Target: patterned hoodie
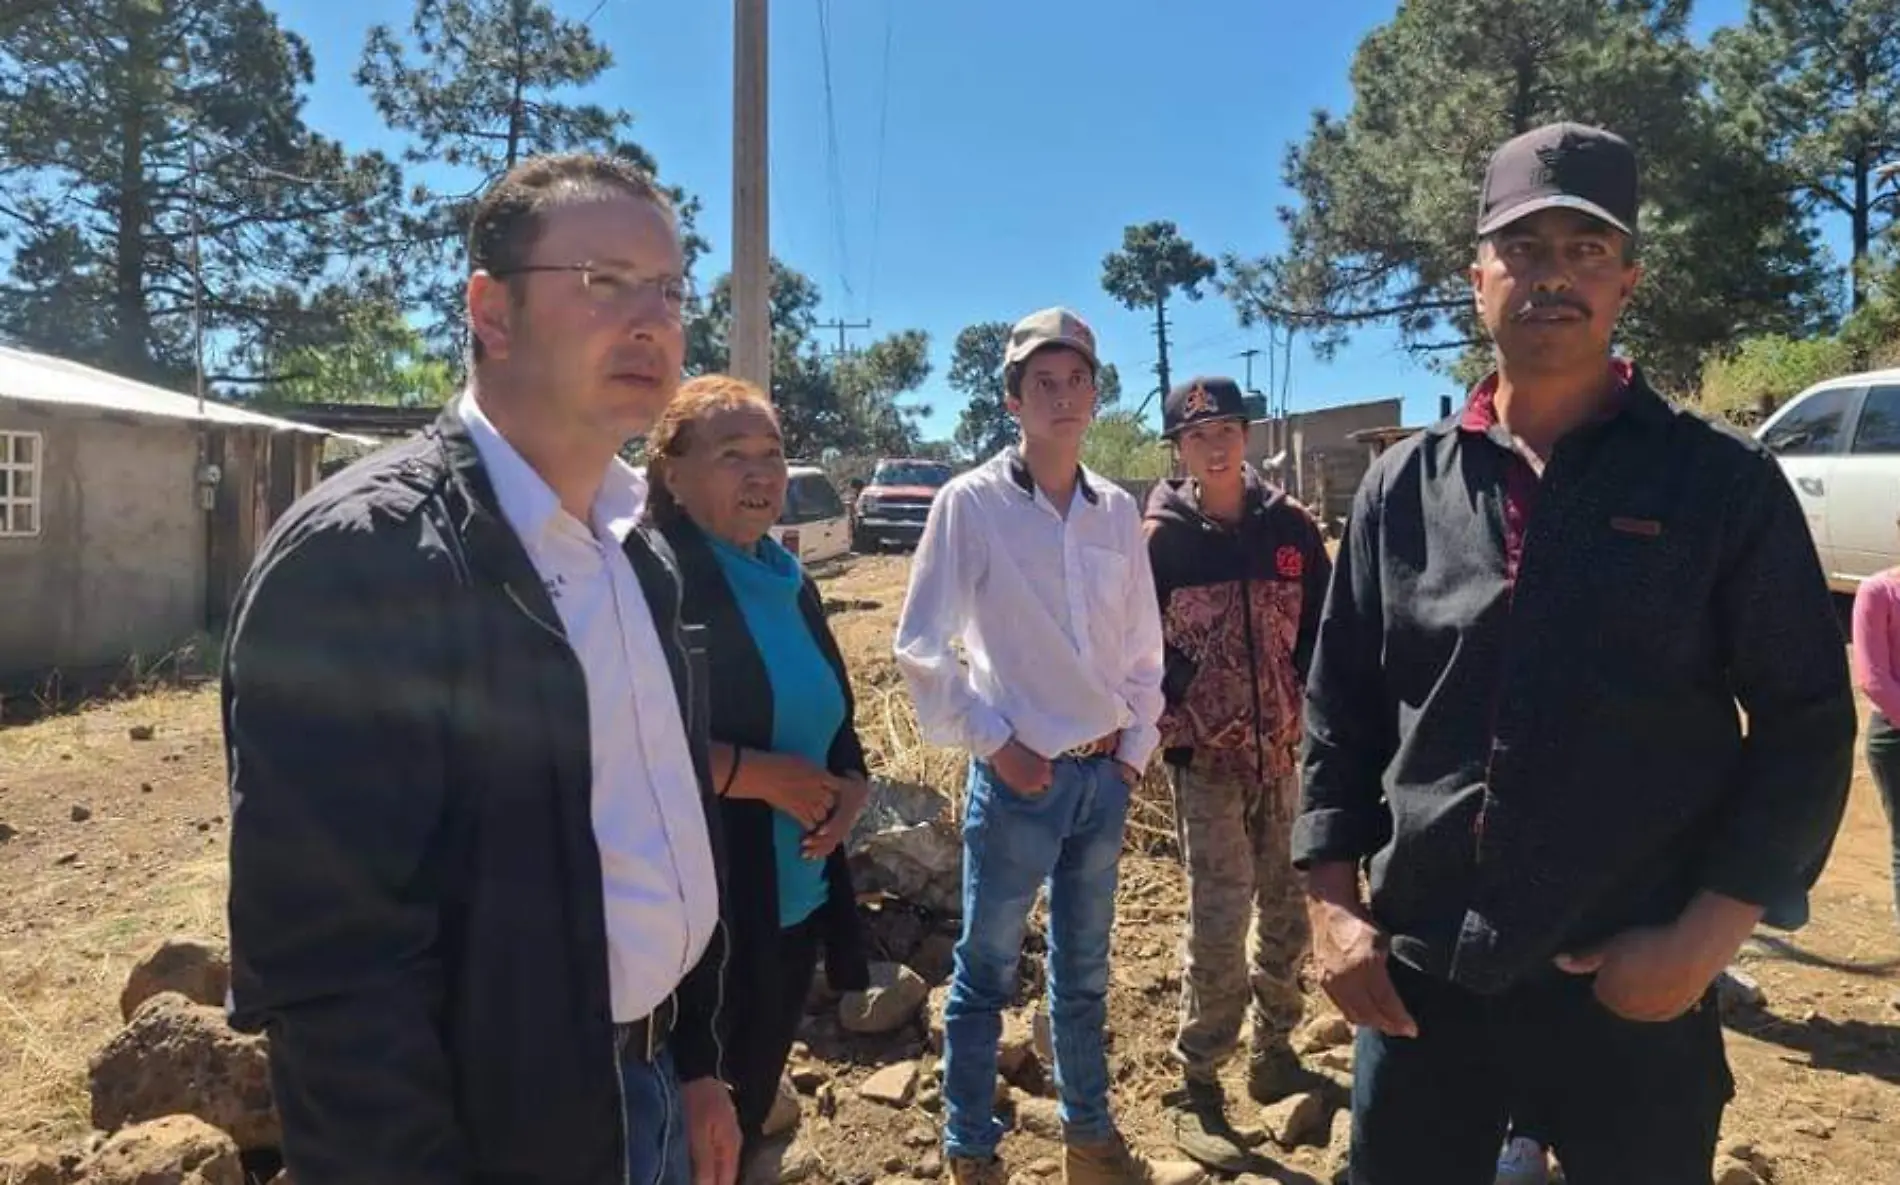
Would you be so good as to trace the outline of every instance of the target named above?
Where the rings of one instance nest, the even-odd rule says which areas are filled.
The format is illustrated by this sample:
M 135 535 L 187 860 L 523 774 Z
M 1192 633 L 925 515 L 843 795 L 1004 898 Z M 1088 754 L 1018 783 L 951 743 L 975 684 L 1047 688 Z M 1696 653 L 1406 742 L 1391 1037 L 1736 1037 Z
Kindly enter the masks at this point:
M 1297 765 L 1303 691 L 1332 565 L 1315 521 L 1305 509 L 1247 465 L 1243 514 L 1237 526 L 1222 525 L 1201 512 L 1192 478 L 1160 482 L 1151 493 L 1144 524 L 1165 634 L 1164 714 L 1160 722 L 1165 761 L 1220 777 L 1282 781 L 1291 777 Z

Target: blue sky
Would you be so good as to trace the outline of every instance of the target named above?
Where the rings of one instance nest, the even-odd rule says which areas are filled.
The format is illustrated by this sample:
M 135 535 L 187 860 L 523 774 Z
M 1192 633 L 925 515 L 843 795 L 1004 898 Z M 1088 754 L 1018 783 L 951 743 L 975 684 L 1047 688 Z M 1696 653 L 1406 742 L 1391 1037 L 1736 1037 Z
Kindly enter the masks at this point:
M 771 0 L 771 231 L 774 254 L 817 279 L 827 297 L 822 317 L 873 322 L 872 336 L 915 326 L 931 333 L 935 370 L 921 397 L 935 406 L 927 434 L 947 437 L 961 405 L 943 380 L 956 334 L 964 325 L 1066 303 L 1089 319 L 1135 400 L 1153 384 L 1152 316 L 1121 309 L 1100 288 L 1101 262 L 1130 223 L 1169 217 L 1203 252 L 1260 254 L 1276 247 L 1281 161 L 1316 109 L 1349 107 L 1348 65 L 1359 38 L 1394 14 L 1396 0 L 1173 0 L 1054 0 Z M 706 282 L 726 270 L 730 244 L 732 3 L 726 0 L 554 0 L 561 13 L 591 19 L 617 63 L 585 96 L 635 113 L 633 137 L 657 157 L 663 176 L 703 199 L 702 230 L 714 244 L 699 273 Z M 311 42 L 317 76 L 305 112 L 313 127 L 354 147 L 398 147 L 351 78 L 369 27 L 379 19 L 406 27 L 409 0 L 369 5 L 323 0 L 277 0 L 284 24 Z M 1294 410 L 1400 395 L 1408 423 L 1430 419 L 1450 383 L 1408 359 L 1388 333 L 1369 331 L 1329 364 L 1295 349 L 1290 402 Z M 1267 341 L 1239 328 L 1231 303 L 1214 293 L 1171 307 L 1174 374 L 1243 373 L 1238 351 Z M 819 14 L 827 12 L 839 184 L 832 185 Z M 1703 0 L 1695 19 L 1699 31 L 1739 18 L 1743 0 Z M 1256 360 L 1255 385 L 1266 386 L 1265 357 Z

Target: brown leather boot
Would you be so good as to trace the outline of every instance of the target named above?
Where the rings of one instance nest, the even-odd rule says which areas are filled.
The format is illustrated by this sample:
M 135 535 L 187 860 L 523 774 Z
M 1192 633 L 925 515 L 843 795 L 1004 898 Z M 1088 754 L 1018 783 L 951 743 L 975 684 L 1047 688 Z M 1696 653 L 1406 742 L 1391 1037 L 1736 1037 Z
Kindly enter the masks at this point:
M 954 1185 L 1006 1185 L 1008 1175 L 1000 1158 L 994 1155 L 986 1158 L 952 1156 L 948 1158 L 949 1175 Z
M 1154 1161 L 1131 1150 L 1119 1135 L 1112 1135 L 1104 1139 L 1086 1143 L 1070 1141 L 1065 1146 L 1064 1173 L 1065 1185 L 1199 1185 L 1207 1179 L 1206 1173 L 1195 1164 L 1183 1161 Z
M 1322 1082 L 1320 1077 L 1305 1067 L 1288 1044 L 1273 1044 L 1254 1050 L 1249 1057 L 1247 1083 L 1249 1096 L 1259 1105 L 1268 1106 L 1300 1091 L 1316 1089 Z

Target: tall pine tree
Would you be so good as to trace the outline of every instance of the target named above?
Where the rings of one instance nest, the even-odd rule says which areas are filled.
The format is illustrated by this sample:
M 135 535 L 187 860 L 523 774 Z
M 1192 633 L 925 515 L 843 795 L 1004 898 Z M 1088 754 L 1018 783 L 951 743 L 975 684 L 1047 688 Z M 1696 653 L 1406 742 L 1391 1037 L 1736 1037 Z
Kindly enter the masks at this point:
M 1404 0 L 1393 20 L 1364 39 L 1352 64 L 1353 107 L 1343 116 L 1319 112 L 1304 143 L 1289 151 L 1285 174 L 1297 200 L 1281 211 L 1286 246 L 1278 253 L 1252 262 L 1230 258 L 1231 292 L 1245 324 L 1266 320 L 1305 331 L 1323 355 L 1371 322 L 1395 326 L 1408 348 L 1462 370 L 1481 364 L 1485 353 L 1469 295 L 1477 190 L 1489 154 L 1509 136 L 1553 120 L 1570 119 L 1606 126 L 1631 140 L 1641 158 L 1645 195 L 1641 247 L 1647 278 L 1621 328 L 1621 342 L 1666 389 L 1692 384 L 1704 352 L 1741 334 L 1767 331 L 1800 332 L 1824 318 L 1827 309 L 1813 235 L 1791 204 L 1787 175 L 1703 96 L 1704 62 L 1686 34 L 1687 0 Z
M 569 151 L 612 153 L 657 172 L 653 157 L 626 136 L 634 118 L 624 110 L 562 97 L 599 79 L 612 66 L 612 55 L 584 22 L 559 17 L 543 0 L 417 0 L 405 39 L 386 24 L 371 29 L 356 77 L 388 126 L 413 138 L 404 159 L 428 170 L 428 180 L 416 187 L 406 227 L 410 245 L 402 268 L 416 287 L 416 298 L 433 311 L 432 339 L 459 343 L 463 328 L 462 243 L 473 204 L 484 190 L 526 156 Z M 674 188 L 685 234 L 689 267 L 704 244 L 692 230 L 698 202 Z
M 333 338 L 351 307 L 383 290 L 369 264 L 388 228 L 386 217 L 400 190 L 396 167 L 377 156 L 351 156 L 303 123 L 301 90 L 312 81 L 312 54 L 259 0 L 45 0 L 0 20 L 0 248 L 11 252 L 0 288 L 0 335 L 147 380 L 184 384 L 195 369 L 194 304 L 202 307 L 213 384 L 256 383 L 266 357 Z

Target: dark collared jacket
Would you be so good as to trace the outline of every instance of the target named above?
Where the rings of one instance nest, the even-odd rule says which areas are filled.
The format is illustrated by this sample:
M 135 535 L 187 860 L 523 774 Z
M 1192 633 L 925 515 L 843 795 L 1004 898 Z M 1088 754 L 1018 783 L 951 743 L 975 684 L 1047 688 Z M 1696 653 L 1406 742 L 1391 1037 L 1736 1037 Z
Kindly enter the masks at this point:
M 1632 372 L 1617 414 L 1567 435 L 1537 481 L 1497 427 L 1451 419 L 1396 445 L 1376 461 L 1356 497 L 1326 605 L 1307 694 L 1304 798 L 1293 841 L 1296 864 L 1368 860 L 1372 911 L 1404 961 L 1481 992 L 1499 991 L 1547 966 L 1554 953 L 1590 947 L 1625 927 L 1671 922 L 1701 889 L 1766 906 L 1809 888 L 1844 809 L 1856 722 L 1840 629 L 1800 507 L 1774 459 L 1756 443 L 1668 404 Z
M 236 600 L 224 658 L 223 707 L 233 803 L 230 874 L 233 1025 L 269 1034 L 272 1079 L 289 1169 L 303 1185 L 410 1185 L 527 1182 L 549 1185 L 608 1185 L 625 1181 L 624 1117 L 610 994 L 600 859 L 592 828 L 589 717 L 583 672 L 528 555 L 504 519 L 473 443 L 452 410 L 422 435 L 369 457 L 306 495 L 273 530 Z M 656 622 L 695 757 L 717 864 L 723 859 L 707 760 L 704 655 L 680 620 L 678 577 L 664 542 L 636 530 L 624 546 Z M 717 1005 L 724 927 L 678 990 L 679 1018 L 671 1045 L 682 1080 L 718 1072 Z

